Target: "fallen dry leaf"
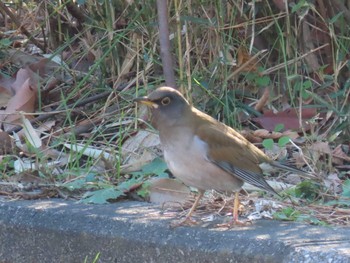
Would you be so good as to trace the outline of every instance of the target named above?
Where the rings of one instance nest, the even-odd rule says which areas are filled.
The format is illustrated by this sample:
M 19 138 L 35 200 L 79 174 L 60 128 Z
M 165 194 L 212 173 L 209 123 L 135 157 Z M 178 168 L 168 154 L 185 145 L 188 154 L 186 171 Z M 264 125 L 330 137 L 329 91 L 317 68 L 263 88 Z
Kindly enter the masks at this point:
M 0 75 L 0 87 L 1 87 L 5 90 L 10 91 L 10 94 L 12 95 L 15 93 L 11 90 L 12 88 L 12 86 L 15 81 L 15 78 L 11 77 L 7 77 L 2 75 Z M 3 92 L 2 90 L 1 93 Z
M 288 4 L 286 4 L 286 0 L 273 0 L 273 2 L 277 8 L 281 11 L 285 11 L 286 9 L 287 6 L 288 8 Z
M 141 170 L 142 167 L 151 162 L 156 158 L 158 157 L 158 155 L 150 149 L 144 149 L 144 151 L 143 151 L 138 154 L 131 154 L 126 160 L 125 164 L 121 165 L 120 169 L 121 169 L 120 173 L 123 174 L 129 173 Z
M 35 106 L 35 102 L 37 95 L 37 86 L 30 86 L 30 79 L 27 79 L 22 86 L 15 95 L 9 101 L 4 115 L 0 115 L 0 121 L 6 122 L 4 124 L 4 130 L 7 131 L 17 125 L 21 123 L 20 118 L 20 114 L 17 113 L 21 111 L 28 113 L 34 112 Z M 30 114 L 25 116 L 28 118 L 31 118 Z
M 61 66 L 47 58 L 43 58 L 36 62 L 31 64 L 28 66 L 31 71 L 36 73 L 37 74 L 42 77 L 52 76 L 57 72 L 59 71 L 60 67 Z
M 50 120 L 45 122 L 40 124 L 40 125 L 36 130 L 40 132 L 41 133 L 43 133 L 51 130 L 56 124 L 56 120 Z M 51 134 L 50 134 L 47 136 L 51 136 Z
M 292 140 L 294 140 L 300 137 L 298 133 L 294 131 L 288 130 L 284 131 L 282 134 L 282 136 L 286 136 L 290 138 Z
M 0 131 L 0 155 L 12 154 L 13 150 L 14 144 L 13 138 L 7 133 L 3 131 Z
M 316 161 L 325 156 L 326 155 L 330 155 L 332 151 L 328 143 L 328 142 L 317 141 L 312 144 L 307 148 L 312 160 Z
M 0 85 L 0 108 L 3 107 L 7 106 L 7 105 L 9 101 L 13 95 L 13 93 L 8 89 Z
M 86 52 L 81 53 L 81 47 L 79 46 L 75 46 L 70 49 L 62 53 L 62 60 L 67 62 L 68 63 L 70 68 L 77 72 L 88 72 L 90 67 L 94 64 L 95 61 L 98 56 L 98 52 L 92 51 L 94 50 L 89 50 Z
M 264 140 L 262 138 L 254 135 L 252 131 L 245 130 L 241 130 L 243 131 L 240 131 L 241 135 L 243 136 L 249 141 L 253 143 L 260 143 Z
M 294 160 L 294 163 L 297 168 L 299 168 L 303 167 L 306 163 L 306 162 L 305 158 L 301 152 L 297 151 L 298 152 L 294 152 L 293 151 L 292 156 Z
M 237 55 L 237 65 L 238 67 L 242 67 L 245 63 L 250 62 L 244 66 L 241 70 L 243 72 L 253 72 L 257 71 L 258 61 L 258 60 L 253 58 L 248 52 L 248 51 L 244 45 L 242 45 L 238 48 Z M 250 60 L 252 61 L 249 61 Z
M 10 62 L 16 65 L 20 68 L 28 65 L 27 69 L 29 69 L 33 72 L 38 72 L 40 76 L 45 77 L 53 77 L 60 80 L 64 81 L 68 78 L 67 74 L 62 74 L 62 66 L 57 63 L 47 58 L 44 58 L 29 54 L 15 49 L 10 50 L 6 50 L 9 55 Z
M 259 130 L 252 131 L 242 130 L 240 133 L 248 140 L 253 143 L 260 143 L 265 139 L 278 139 L 284 136 L 288 136 L 290 139 L 294 140 L 300 137 L 298 133 L 289 130 L 282 133 L 278 132 L 271 132 L 267 130 L 263 129 L 257 129 Z
M 0 122 L 3 121 L 4 123 L 4 130 L 7 131 L 14 127 L 16 125 L 20 124 L 20 116 L 18 112 L 22 111 L 26 113 L 34 112 L 35 107 L 35 103 L 37 95 L 38 85 L 40 77 L 28 68 L 24 68 L 19 70 L 16 75 L 16 80 L 12 84 L 11 88 L 16 94 L 9 100 L 5 111 L 3 115 L 0 115 Z M 28 114 L 26 117 L 29 119 L 32 117 Z
M 9 54 L 8 55 L 9 63 L 11 63 L 18 66 L 19 68 L 25 66 L 23 65 L 28 65 L 36 62 L 39 60 L 38 57 L 16 49 L 9 49 L 5 51 Z
M 331 174 L 329 174 L 325 180 L 324 178 L 324 184 L 331 193 L 335 193 L 339 194 L 342 190 L 342 180 L 340 179 L 339 178 L 337 174 L 333 173 Z
M 307 148 L 310 150 L 322 154 L 331 154 L 332 151 L 331 150 L 328 142 L 316 141 L 318 142 L 315 142 Z
M 177 180 L 173 179 L 165 178 L 154 178 L 149 181 L 150 185 L 149 189 L 150 197 L 150 202 L 154 203 L 163 204 L 166 202 L 178 202 L 182 203 L 188 199 L 190 193 L 190 189 L 185 185 Z
M 9 181 L 11 182 L 15 182 L 23 184 L 36 184 L 49 182 L 44 178 L 39 177 L 37 172 L 35 171 L 28 171 L 26 172 L 21 172 L 17 174 L 10 177 L 9 176 Z
M 13 83 L 11 87 L 16 94 L 21 90 L 23 89 L 23 85 L 29 80 L 29 85 L 34 87 L 38 86 L 37 85 L 40 81 L 40 77 L 30 69 L 28 67 L 26 68 L 19 69 L 16 75 L 16 79 Z
M 298 131 L 302 128 L 305 130 L 310 130 L 310 125 L 306 122 L 317 114 L 316 109 L 307 108 L 302 110 L 301 116 L 302 124 L 299 123 L 299 113 L 298 109 L 292 108 L 281 112 L 275 113 L 271 110 L 265 112 L 260 116 L 252 120 L 256 122 L 261 125 L 260 126 L 269 131 L 274 131 L 276 126 L 279 124 L 284 124 L 284 130 L 291 130 Z
M 128 173 L 139 170 L 145 165 L 150 162 L 158 156 L 160 151 L 160 144 L 159 135 L 145 130 L 141 130 L 134 136 L 127 139 L 124 143 L 122 147 L 122 156 L 125 162 L 121 167 L 121 173 Z
M 130 154 L 131 153 L 136 153 L 141 149 L 139 148 L 156 147 L 160 145 L 159 135 L 145 130 L 140 130 L 135 136 L 131 137 L 124 142 L 122 149 L 122 155 L 125 156 Z
M 263 129 L 258 129 L 253 132 L 253 135 L 264 139 L 278 139 L 282 137 L 283 136 L 282 133 L 278 132 L 271 132 L 267 130 Z
M 342 145 L 338 145 L 332 152 L 332 162 L 335 164 L 339 165 L 343 165 L 344 163 L 344 161 L 349 162 L 350 162 L 350 156 L 345 153 L 342 148 Z

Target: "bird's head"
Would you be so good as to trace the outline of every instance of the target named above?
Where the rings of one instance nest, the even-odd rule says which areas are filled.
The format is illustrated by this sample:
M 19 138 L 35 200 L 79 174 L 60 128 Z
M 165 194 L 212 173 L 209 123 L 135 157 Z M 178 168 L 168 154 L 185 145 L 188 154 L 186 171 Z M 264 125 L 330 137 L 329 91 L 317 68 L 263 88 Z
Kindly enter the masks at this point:
M 134 101 L 145 105 L 149 107 L 151 111 L 152 115 L 151 121 L 153 126 L 159 130 L 163 125 L 169 127 L 175 125 L 179 120 L 184 118 L 186 110 L 190 109 L 190 106 L 188 102 L 179 91 L 170 87 L 160 87 L 153 91 L 148 96 L 136 98 Z

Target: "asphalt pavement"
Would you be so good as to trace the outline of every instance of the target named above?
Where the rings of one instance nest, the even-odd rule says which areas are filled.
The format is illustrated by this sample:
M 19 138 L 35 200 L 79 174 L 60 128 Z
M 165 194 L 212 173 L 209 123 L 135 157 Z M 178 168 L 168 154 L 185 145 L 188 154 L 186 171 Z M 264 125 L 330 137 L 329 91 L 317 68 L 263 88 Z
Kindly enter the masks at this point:
M 180 227 L 173 229 L 169 227 L 170 217 L 161 213 L 159 206 L 140 202 L 124 201 L 106 205 L 89 205 L 58 199 L 23 201 L 10 201 L 0 197 L 0 263 L 43 262 L 94 262 L 95 257 L 100 262 L 231 262 L 322 262 L 333 263 L 350 262 L 350 228 L 342 227 L 325 227 L 270 220 L 257 220 L 251 225 L 229 229 L 206 227 Z

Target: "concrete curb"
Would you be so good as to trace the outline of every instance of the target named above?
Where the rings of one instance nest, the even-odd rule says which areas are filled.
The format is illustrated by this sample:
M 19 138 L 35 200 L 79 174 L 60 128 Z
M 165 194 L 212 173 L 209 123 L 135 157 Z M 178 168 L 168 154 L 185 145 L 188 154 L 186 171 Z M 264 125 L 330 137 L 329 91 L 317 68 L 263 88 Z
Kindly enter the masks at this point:
M 0 198 L 0 262 L 10 263 L 33 262 L 85 262 L 91 262 L 99 252 L 99 262 L 280 262 L 350 262 L 350 228 L 318 227 L 293 223 L 283 223 L 275 221 L 258 221 L 250 226 L 227 230 L 196 227 L 180 227 L 174 230 L 168 227 L 170 220 L 164 216 L 160 216 L 158 207 L 144 203 L 127 201 L 108 205 L 87 205 L 54 199 L 35 201 L 10 201 Z

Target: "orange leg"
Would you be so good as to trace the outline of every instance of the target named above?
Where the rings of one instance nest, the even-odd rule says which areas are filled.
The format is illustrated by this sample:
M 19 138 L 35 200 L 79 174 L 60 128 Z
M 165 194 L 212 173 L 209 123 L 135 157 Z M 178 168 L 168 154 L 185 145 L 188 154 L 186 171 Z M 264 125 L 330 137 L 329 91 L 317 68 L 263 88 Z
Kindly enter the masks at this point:
M 238 216 L 239 202 L 239 192 L 237 192 L 236 191 L 235 196 L 233 211 L 233 217 L 232 222 L 231 222 L 229 227 L 238 226 L 244 226 L 249 225 L 252 223 L 249 221 L 242 221 L 238 220 Z
M 239 202 L 239 192 L 235 192 L 234 206 L 233 209 L 233 216 L 232 220 L 228 223 L 218 224 L 217 227 L 224 227 L 231 228 L 237 226 L 245 226 L 251 223 L 249 222 L 243 222 L 238 220 L 238 216 Z
M 239 223 L 238 218 L 239 200 L 239 192 L 235 192 L 234 206 L 233 209 L 233 224 L 236 224 L 238 221 Z
M 198 205 L 201 198 L 203 197 L 204 193 L 203 191 L 199 191 L 199 193 L 195 200 L 195 201 L 192 206 L 190 210 L 184 219 L 176 222 L 171 223 L 171 227 L 176 227 L 186 225 L 195 225 L 196 223 L 197 222 L 192 219 L 191 218 L 192 213 L 193 213 Z

